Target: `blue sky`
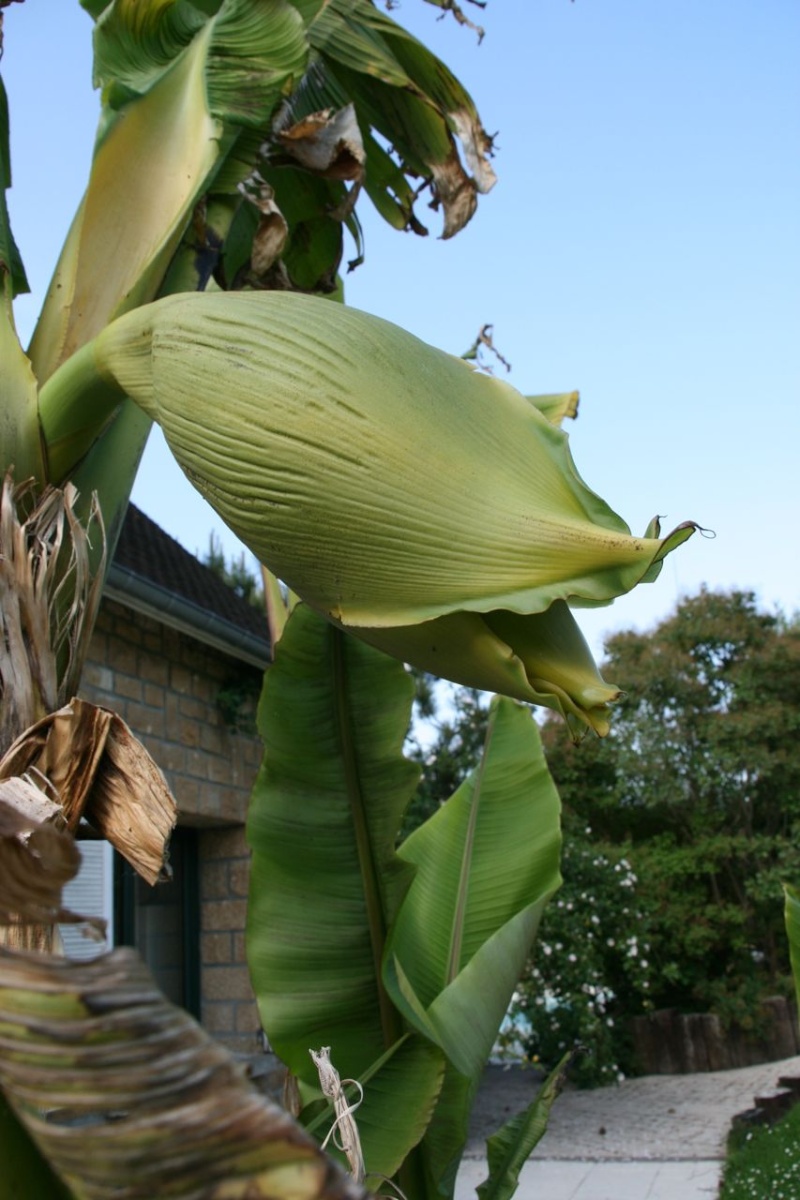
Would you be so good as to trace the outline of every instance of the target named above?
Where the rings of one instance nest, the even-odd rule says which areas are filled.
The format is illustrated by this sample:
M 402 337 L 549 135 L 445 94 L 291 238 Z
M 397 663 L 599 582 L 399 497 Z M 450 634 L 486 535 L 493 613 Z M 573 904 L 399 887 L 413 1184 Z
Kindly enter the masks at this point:
M 431 213 L 429 238 L 391 231 L 363 205 L 367 263 L 346 280 L 348 302 L 395 321 L 434 344 L 460 354 L 486 321 L 513 369 L 509 380 L 525 393 L 580 389 L 582 414 L 569 430 L 573 453 L 582 477 L 640 533 L 654 513 L 663 514 L 665 527 L 690 518 L 715 531 L 714 541 L 696 537 L 667 560 L 661 578 L 604 609 L 580 616 L 596 649 L 604 632 L 627 626 L 646 628 L 699 586 L 753 588 L 767 607 L 800 608 L 796 539 L 800 371 L 800 72 L 800 9 L 795 0 L 661 0 L 491 0 L 484 11 L 465 5 L 487 30 L 483 43 L 420 0 L 405 0 L 392 14 L 438 51 L 473 93 L 487 129 L 497 133 L 497 184 L 466 231 L 450 242 L 438 239 L 438 214 Z M 74 0 L 27 0 L 6 10 L 3 73 L 11 102 L 13 183 L 11 214 L 35 296 L 18 300 L 17 319 L 23 339 L 29 332 L 87 173 L 98 103 L 91 87 L 90 20 Z M 235 542 L 194 493 L 154 437 L 134 492 L 135 502 L 192 551 L 204 551 L 213 527 L 231 549 Z

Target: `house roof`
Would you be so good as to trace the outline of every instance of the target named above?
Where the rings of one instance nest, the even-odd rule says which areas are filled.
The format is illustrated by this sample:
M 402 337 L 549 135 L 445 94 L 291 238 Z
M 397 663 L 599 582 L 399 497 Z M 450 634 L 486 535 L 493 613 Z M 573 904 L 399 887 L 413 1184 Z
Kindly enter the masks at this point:
M 266 614 L 247 603 L 210 570 L 135 506 L 129 505 L 106 581 L 105 593 L 116 600 L 254 665 L 264 667 L 271 657 Z

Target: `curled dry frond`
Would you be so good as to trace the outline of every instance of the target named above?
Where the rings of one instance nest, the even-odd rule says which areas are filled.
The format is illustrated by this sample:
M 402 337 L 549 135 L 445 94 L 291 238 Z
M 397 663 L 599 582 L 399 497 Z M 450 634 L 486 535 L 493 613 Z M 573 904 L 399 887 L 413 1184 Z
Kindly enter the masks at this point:
M 98 606 L 105 563 L 104 549 L 96 572 L 91 569 L 89 555 L 92 537 L 106 542 L 101 515 L 95 502 L 85 528 L 74 515 L 78 492 L 69 484 L 63 489 L 48 488 L 37 498 L 32 480 L 15 485 L 10 474 L 5 477 L 0 494 L 0 752 L 4 751 L 19 733 L 59 707 L 75 692 Z
M 79 922 L 85 919 L 62 908 L 61 889 L 77 872 L 81 858 L 73 839 L 65 829 L 60 806 L 48 798 L 29 780 L 13 778 L 0 781 L 0 925 L 29 926 L 47 926 L 59 922 Z M 92 922 L 97 928 L 104 922 Z
M 366 1193 L 331 1162 L 289 1115 L 258 1094 L 245 1079 L 244 1070 L 184 1012 L 165 1001 L 135 952 L 122 948 L 86 964 L 0 950 L 0 1086 L 16 1113 L 58 1174 L 85 1200 L 148 1200 L 155 1195 L 185 1200 L 366 1200 Z
M 0 779 L 30 775 L 48 782 L 63 824 L 73 835 L 83 818 L 102 836 L 110 842 L 151 886 L 163 875 L 166 845 L 177 820 L 177 806 L 163 776 L 150 755 L 116 713 L 75 698 L 69 704 L 39 721 L 19 737 L 0 761 Z

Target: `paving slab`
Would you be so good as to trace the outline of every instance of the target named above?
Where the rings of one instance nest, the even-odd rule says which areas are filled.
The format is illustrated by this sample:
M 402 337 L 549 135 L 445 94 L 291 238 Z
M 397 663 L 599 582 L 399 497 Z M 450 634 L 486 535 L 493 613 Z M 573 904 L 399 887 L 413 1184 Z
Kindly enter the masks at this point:
M 682 1163 L 634 1162 L 589 1162 L 537 1159 L 526 1164 L 520 1176 L 520 1184 L 514 1200 L 713 1200 L 717 1196 L 720 1164 L 717 1160 Z M 474 1200 L 476 1187 L 486 1178 L 486 1163 L 480 1160 L 466 1160 L 458 1176 L 455 1200 Z
M 601 1089 L 581 1090 L 568 1085 L 553 1107 L 547 1131 L 523 1169 L 515 1200 L 713 1200 L 717 1195 L 727 1139 L 733 1117 L 752 1106 L 755 1095 L 774 1088 L 780 1075 L 800 1075 L 799 1057 L 727 1071 L 675 1076 L 646 1076 Z M 469 1140 L 456 1188 L 456 1200 L 473 1200 L 476 1186 L 487 1177 L 485 1139 L 535 1098 L 543 1078 L 532 1069 L 488 1067 L 476 1103 Z

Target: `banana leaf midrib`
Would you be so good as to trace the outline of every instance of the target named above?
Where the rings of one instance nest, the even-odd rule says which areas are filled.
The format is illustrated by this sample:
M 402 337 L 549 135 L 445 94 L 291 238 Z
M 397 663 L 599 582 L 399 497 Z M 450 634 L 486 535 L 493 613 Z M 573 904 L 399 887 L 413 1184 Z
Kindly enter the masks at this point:
M 463 940 L 468 902 L 476 832 L 480 809 L 483 779 L 495 727 L 494 717 L 489 723 L 486 734 L 483 753 L 476 773 L 471 802 L 469 818 L 462 854 L 458 887 L 451 931 L 445 981 L 445 987 L 453 982 L 461 971 L 462 964 Z
M 355 737 L 348 703 L 346 643 L 349 636 L 333 628 L 331 640 L 332 672 L 335 715 L 339 736 L 345 787 L 352 816 L 355 842 L 363 887 L 364 901 L 373 959 L 381 1028 L 386 1050 L 391 1047 L 405 1034 L 404 1026 L 382 983 L 381 969 L 387 936 L 387 929 L 380 883 L 380 872 L 375 857 L 366 815 L 366 804 L 355 747 Z

